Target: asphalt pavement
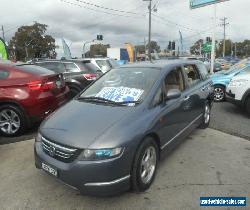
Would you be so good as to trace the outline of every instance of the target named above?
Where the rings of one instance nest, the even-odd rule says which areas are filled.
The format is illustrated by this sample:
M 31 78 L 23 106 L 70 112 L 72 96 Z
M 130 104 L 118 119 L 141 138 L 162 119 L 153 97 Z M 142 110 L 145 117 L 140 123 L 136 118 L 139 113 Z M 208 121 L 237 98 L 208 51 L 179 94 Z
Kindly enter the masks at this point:
M 244 110 L 243 110 L 239 107 L 227 102 L 224 102 L 220 103 L 214 103 L 212 111 L 210 126 L 210 128 L 212 128 L 229 134 L 244 138 L 250 140 L 250 118 Z
M 34 164 L 33 147 L 34 139 L 13 144 L 0 145 L 0 166 L 1 170 L 0 177 L 0 201 L 1 209 L 61 209 L 82 209 L 86 210 L 91 209 L 100 210 L 125 209 L 140 209 L 173 210 L 200 209 L 199 202 L 200 196 L 244 196 L 248 197 L 248 206 L 250 195 L 250 182 L 249 178 L 250 170 L 250 146 L 249 141 L 211 129 L 199 130 L 195 131 L 166 158 L 160 163 L 155 182 L 147 192 L 138 194 L 129 192 L 116 196 L 108 198 L 100 198 L 84 196 L 77 191 L 70 188 L 44 172 L 35 168 Z M 246 210 L 250 206 L 239 208 Z M 228 207 L 226 210 L 235 208 Z

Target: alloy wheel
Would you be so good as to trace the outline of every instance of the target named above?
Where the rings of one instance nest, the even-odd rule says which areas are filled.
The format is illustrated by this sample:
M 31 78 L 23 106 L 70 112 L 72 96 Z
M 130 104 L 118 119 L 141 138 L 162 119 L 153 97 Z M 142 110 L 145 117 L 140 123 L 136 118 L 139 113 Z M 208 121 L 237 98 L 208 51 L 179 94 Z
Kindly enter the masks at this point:
M 2 109 L 0 113 L 0 129 L 3 133 L 8 134 L 14 134 L 19 130 L 21 125 L 21 121 L 19 115 L 14 111 L 10 109 Z
M 214 100 L 217 101 L 222 101 L 224 99 L 225 95 L 223 88 L 219 87 L 215 87 L 214 92 Z
M 151 146 L 147 148 L 144 153 L 143 156 L 141 163 L 140 172 L 141 180 L 144 184 L 148 184 L 151 180 L 153 177 L 154 173 L 156 169 L 157 157 L 155 147 Z

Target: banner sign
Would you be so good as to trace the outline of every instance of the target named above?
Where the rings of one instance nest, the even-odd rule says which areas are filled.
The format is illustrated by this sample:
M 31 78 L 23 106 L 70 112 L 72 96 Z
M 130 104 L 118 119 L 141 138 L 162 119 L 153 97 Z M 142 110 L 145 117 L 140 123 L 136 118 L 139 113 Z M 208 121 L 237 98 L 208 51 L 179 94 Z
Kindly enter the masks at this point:
M 7 46 L 6 45 L 4 41 L 4 39 L 3 41 L 0 37 L 0 61 L 2 59 L 3 60 L 7 60 L 8 58 Z
M 220 3 L 226 1 L 230 1 L 228 0 L 190 0 L 190 8 L 193 9 L 194 9 L 202 7 L 213 4 Z

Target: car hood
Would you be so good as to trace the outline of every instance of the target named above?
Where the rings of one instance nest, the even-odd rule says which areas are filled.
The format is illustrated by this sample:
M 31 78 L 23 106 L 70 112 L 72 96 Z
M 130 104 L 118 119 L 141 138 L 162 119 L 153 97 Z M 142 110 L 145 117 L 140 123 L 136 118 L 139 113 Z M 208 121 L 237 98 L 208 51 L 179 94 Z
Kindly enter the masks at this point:
M 108 132 L 110 128 L 135 109 L 135 107 L 111 106 L 84 102 L 82 101 L 73 100 L 61 108 L 53 114 L 41 125 L 40 130 L 42 136 L 54 142 L 72 147 L 81 148 L 87 148 L 106 132 Z

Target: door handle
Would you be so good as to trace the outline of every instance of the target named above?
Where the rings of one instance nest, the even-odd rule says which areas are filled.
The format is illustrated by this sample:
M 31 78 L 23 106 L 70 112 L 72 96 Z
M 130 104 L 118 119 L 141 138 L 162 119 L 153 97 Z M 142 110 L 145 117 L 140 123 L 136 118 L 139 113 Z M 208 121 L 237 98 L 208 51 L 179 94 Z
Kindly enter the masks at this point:
M 184 101 L 186 101 L 190 99 L 190 96 L 186 96 L 183 100 Z

